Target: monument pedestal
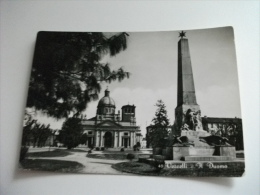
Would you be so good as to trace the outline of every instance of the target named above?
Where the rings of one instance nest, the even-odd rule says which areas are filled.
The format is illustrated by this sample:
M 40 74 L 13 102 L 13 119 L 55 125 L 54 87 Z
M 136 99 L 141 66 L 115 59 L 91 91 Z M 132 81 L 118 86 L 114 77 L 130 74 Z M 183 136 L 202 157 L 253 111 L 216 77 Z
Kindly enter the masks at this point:
M 189 147 L 173 146 L 173 160 L 179 160 L 183 159 L 186 161 L 230 161 L 235 159 L 236 158 L 235 147 L 231 146 L 219 146 L 199 147 Z
M 234 159 L 236 158 L 236 151 L 234 146 L 215 146 L 215 151 L 213 155 L 216 156 L 228 156 Z
M 199 138 L 202 137 L 206 137 L 212 135 L 206 131 L 202 130 L 197 131 L 193 131 L 191 130 L 187 131 L 183 130 L 185 131 L 181 131 L 181 136 L 186 136 L 189 140 L 193 142 L 195 147 L 206 147 L 210 146 L 206 143 L 199 141 Z
M 183 159 L 186 161 L 227 161 L 234 160 L 236 157 L 235 147 L 231 146 L 211 146 L 206 143 L 199 141 L 200 137 L 206 137 L 210 135 L 209 133 L 203 130 L 196 131 L 192 131 L 190 130 L 188 131 L 183 131 L 181 132 L 181 136 L 185 136 L 188 138 L 189 142 L 193 142 L 194 146 L 194 147 L 189 146 L 189 147 L 177 145 L 173 146 L 173 155 L 172 159 L 174 160 L 178 160 Z
M 215 148 L 210 146 L 198 147 L 187 147 L 177 146 L 173 146 L 173 160 L 179 160 L 184 157 L 193 156 L 203 156 L 207 157 L 208 156 L 213 156 L 213 154 L 215 150 Z
M 228 156 L 185 156 L 184 159 L 184 161 L 228 161 L 235 160 L 232 157 Z

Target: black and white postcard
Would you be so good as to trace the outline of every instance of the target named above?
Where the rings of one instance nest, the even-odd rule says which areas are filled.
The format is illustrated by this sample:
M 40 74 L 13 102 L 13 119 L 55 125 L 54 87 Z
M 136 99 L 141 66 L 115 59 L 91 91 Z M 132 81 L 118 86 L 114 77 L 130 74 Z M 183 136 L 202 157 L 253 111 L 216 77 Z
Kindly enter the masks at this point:
M 35 48 L 24 118 L 20 163 L 20 169 L 73 173 L 156 176 L 240 177 L 244 172 L 245 166 L 242 122 L 234 37 L 233 27 L 223 27 L 200 30 L 187 30 L 152 32 L 53 32 L 43 31 L 38 33 Z

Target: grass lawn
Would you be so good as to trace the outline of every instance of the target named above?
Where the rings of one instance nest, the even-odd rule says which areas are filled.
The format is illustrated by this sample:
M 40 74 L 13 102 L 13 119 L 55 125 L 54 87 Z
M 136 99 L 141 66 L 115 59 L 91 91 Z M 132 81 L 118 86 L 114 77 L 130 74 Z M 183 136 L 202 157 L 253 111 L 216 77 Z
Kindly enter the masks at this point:
M 80 152 L 87 153 L 87 151 L 86 150 L 78 149 L 66 149 L 66 151 L 71 152 Z
M 59 149 L 55 149 L 57 150 L 49 151 L 39 152 L 27 153 L 27 155 L 25 156 L 30 157 L 62 157 L 72 154 L 68 151 L 70 150 Z
M 213 168 L 208 166 L 207 163 L 208 162 L 202 163 L 202 167 L 198 167 L 195 162 L 186 163 L 186 168 L 185 166 L 181 168 L 179 167 L 183 164 L 185 164 L 185 162 L 174 162 L 160 170 L 156 170 L 156 168 L 146 163 L 134 162 L 135 161 L 131 162 L 125 162 L 119 163 L 112 165 L 112 168 L 117 169 L 115 170 L 131 173 L 142 175 L 157 176 L 168 176 L 172 177 L 173 176 L 185 176 L 208 177 L 237 177 L 241 176 L 244 172 L 245 166 L 244 162 L 211 162 L 216 166 L 223 165 L 227 167 L 225 168 Z
M 120 152 L 122 153 L 118 153 L 104 154 L 88 154 L 87 157 L 92 158 L 101 159 L 116 160 L 126 160 L 126 155 L 129 153 L 124 153 Z M 151 155 L 149 154 L 135 154 L 138 155 L 140 157 L 145 157 L 147 158 Z
M 50 171 L 57 172 L 77 172 L 81 170 L 81 169 L 85 167 L 81 164 L 77 162 L 71 161 L 52 160 L 42 159 L 25 159 L 20 163 L 23 169 L 32 170 Z
M 87 153 L 86 151 L 79 149 L 69 149 L 71 150 L 65 149 L 55 149 L 57 150 L 49 151 L 39 152 L 27 153 L 26 157 L 62 157 L 67 156 L 72 154 L 72 152 L 83 152 Z

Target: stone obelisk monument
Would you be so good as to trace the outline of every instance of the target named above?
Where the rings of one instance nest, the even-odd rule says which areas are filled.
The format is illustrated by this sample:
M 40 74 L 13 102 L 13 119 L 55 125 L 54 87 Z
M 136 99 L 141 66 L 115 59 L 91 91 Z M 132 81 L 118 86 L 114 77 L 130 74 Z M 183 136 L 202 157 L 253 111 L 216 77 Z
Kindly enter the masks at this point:
M 181 31 L 179 35 L 180 39 L 178 43 L 178 83 L 177 102 L 177 106 L 175 110 L 175 114 L 174 135 L 180 135 L 182 129 L 189 130 L 194 130 L 194 131 L 202 129 L 200 114 L 200 107 L 197 103 L 193 76 L 191 60 L 189 48 L 188 40 L 185 36 L 185 32 Z
M 172 159 L 175 160 L 179 160 L 182 158 L 186 161 L 217 161 L 230 160 L 234 159 L 235 155 L 235 148 L 233 147 L 227 146 L 221 141 L 218 144 L 219 149 L 218 155 L 213 156 L 215 150 L 215 146 L 211 145 L 209 142 L 203 141 L 203 138 L 215 140 L 223 140 L 220 136 L 213 136 L 206 131 L 203 130 L 201 120 L 201 114 L 200 107 L 197 103 L 192 68 L 189 48 L 188 39 L 184 38 L 186 33 L 182 31 L 180 34 L 180 39 L 178 42 L 178 89 L 177 106 L 175 110 L 175 122 L 173 128 L 173 137 L 177 142 L 173 144 L 172 149 L 173 156 Z M 186 138 L 186 144 L 189 143 L 187 146 L 180 138 Z M 169 148 L 169 154 L 171 151 Z

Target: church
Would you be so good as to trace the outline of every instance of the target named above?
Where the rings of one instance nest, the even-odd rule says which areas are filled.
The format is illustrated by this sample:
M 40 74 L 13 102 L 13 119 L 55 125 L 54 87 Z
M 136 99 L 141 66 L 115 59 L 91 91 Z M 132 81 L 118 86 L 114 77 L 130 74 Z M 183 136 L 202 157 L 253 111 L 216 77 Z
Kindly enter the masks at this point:
M 99 102 L 97 108 L 96 116 L 92 118 L 88 119 L 82 119 L 82 123 L 84 131 L 84 133 L 87 137 L 87 143 L 86 143 L 88 147 L 94 147 L 117 148 L 131 148 L 135 145 L 138 140 L 138 136 L 141 132 L 140 127 L 136 125 L 135 110 L 136 107 L 133 105 L 126 105 L 122 106 L 120 115 L 120 109 L 116 114 L 116 105 L 114 100 L 110 96 L 110 91 L 106 88 L 104 96 Z

